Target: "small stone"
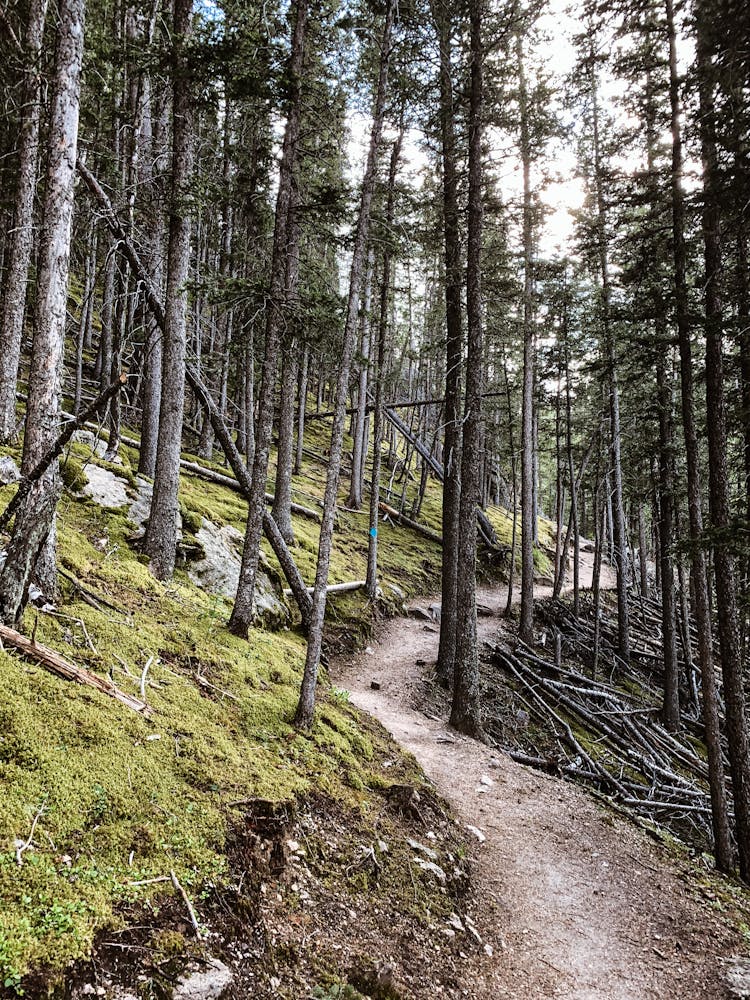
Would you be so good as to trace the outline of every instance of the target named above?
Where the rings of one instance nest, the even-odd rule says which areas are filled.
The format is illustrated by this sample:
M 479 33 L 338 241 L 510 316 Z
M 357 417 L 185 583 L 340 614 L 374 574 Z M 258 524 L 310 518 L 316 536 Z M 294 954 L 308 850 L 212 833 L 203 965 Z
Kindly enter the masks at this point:
M 489 958 L 493 957 L 494 951 L 492 945 L 486 942 L 483 949 L 485 953 Z
M 421 858 L 415 857 L 414 862 L 424 871 L 434 875 L 442 884 L 446 884 L 447 880 L 447 876 L 444 870 L 438 865 L 431 861 L 426 861 Z
M 451 927 L 456 931 L 460 932 L 464 932 L 464 926 L 459 916 L 453 911 L 447 919 L 447 924 Z
M 481 784 L 487 787 L 490 787 L 494 785 L 494 781 L 489 776 L 483 775 L 480 779 L 480 784 Z
M 412 839 L 407 838 L 407 844 L 414 850 L 423 854 L 435 862 L 438 858 L 438 853 L 434 850 Z
M 486 837 L 484 833 L 477 827 L 472 825 L 467 824 L 466 828 L 468 832 L 472 833 L 480 843 L 484 843 L 486 841 Z
M 374 655 L 374 650 L 372 647 L 368 646 L 369 647 L 366 647 L 364 651 L 366 655 Z
M 377 691 L 382 689 L 381 688 L 381 682 L 380 682 L 376 680 L 372 680 L 370 684 L 370 688 Z

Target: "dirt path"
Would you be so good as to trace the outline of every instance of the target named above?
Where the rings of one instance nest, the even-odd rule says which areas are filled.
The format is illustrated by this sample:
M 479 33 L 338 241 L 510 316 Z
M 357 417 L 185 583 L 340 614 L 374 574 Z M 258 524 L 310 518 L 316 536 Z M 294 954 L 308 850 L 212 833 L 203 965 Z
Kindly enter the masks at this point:
M 696 894 L 683 874 L 662 849 L 632 825 L 618 818 L 577 787 L 514 763 L 505 754 L 457 735 L 442 722 L 421 713 L 415 701 L 422 668 L 416 662 L 435 663 L 438 635 L 411 618 L 392 621 L 370 654 L 339 664 L 335 682 L 351 691 L 352 701 L 376 717 L 417 760 L 464 824 L 478 828 L 487 839 L 475 849 L 474 918 L 493 954 L 470 958 L 465 989 L 448 995 L 473 997 L 477 1000 L 563 998 L 579 1000 L 640 1000 L 669 998 L 692 999 L 729 997 L 722 957 L 735 946 L 734 933 Z M 506 596 L 505 590 L 481 590 L 479 600 L 493 609 L 493 616 L 479 620 L 481 640 L 492 637 Z M 381 684 L 380 690 L 370 689 L 373 679 Z

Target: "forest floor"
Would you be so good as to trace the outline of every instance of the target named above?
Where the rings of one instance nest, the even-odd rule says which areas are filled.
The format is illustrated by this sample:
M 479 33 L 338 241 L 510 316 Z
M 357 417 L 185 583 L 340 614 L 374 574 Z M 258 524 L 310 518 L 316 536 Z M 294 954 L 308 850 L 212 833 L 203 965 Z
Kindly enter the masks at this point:
M 468 959 L 463 996 L 484 1000 L 508 997 L 625 1000 L 750 996 L 745 990 L 730 992 L 728 982 L 735 968 L 728 956 L 743 951 L 739 933 L 690 861 L 675 856 L 641 830 L 572 784 L 515 763 L 501 751 L 455 734 L 444 721 L 426 713 L 421 705 L 424 675 L 435 663 L 439 633 L 419 619 L 401 618 L 390 621 L 367 653 L 339 661 L 333 673 L 335 683 L 350 691 L 353 703 L 375 716 L 404 748 L 412 753 L 464 826 L 475 828 L 485 840 L 476 839 L 472 909 L 478 929 L 489 947 Z M 479 590 L 478 598 L 493 614 L 479 619 L 479 642 L 496 637 L 507 595 L 505 587 Z M 581 584 L 590 584 L 591 556 L 586 555 Z M 534 597 L 548 596 L 551 588 L 537 585 Z

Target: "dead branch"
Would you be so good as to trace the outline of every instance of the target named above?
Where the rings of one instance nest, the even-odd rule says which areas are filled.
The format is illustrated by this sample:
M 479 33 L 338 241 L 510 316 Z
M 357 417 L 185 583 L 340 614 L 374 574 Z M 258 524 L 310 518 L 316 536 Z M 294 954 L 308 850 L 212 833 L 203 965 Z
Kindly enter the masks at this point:
M 6 625 L 0 624 L 0 638 L 4 643 L 40 665 L 50 672 L 64 679 L 73 681 L 93 688 L 111 697 L 135 711 L 148 717 L 151 713 L 148 704 L 120 690 L 109 680 L 70 663 L 54 650 L 30 639 Z

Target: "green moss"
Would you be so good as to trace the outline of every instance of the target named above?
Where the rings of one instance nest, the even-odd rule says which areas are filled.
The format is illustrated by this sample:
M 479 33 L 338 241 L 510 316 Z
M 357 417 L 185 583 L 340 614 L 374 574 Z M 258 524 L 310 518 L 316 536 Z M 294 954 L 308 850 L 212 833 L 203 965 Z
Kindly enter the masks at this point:
M 59 563 L 102 601 L 100 610 L 82 601 L 75 585 L 64 580 L 59 619 L 29 611 L 23 626 L 72 661 L 112 680 L 137 697 L 143 668 L 150 661 L 146 694 L 153 713 L 149 720 L 90 688 L 69 684 L 9 652 L 0 652 L 0 861 L 0 982 L 15 988 L 30 970 L 45 968 L 53 975 L 89 951 L 97 931 L 119 923 L 122 908 L 173 890 L 154 880 L 173 870 L 190 893 L 227 877 L 226 840 L 234 800 L 259 798 L 283 803 L 321 792 L 363 816 L 397 770 L 400 781 L 422 782 L 416 763 L 406 756 L 386 775 L 376 762 L 395 755 L 384 731 L 323 684 L 315 726 L 306 736 L 291 727 L 305 655 L 304 639 L 294 631 L 268 633 L 253 629 L 247 642 L 226 631 L 230 603 L 199 590 L 181 569 L 167 586 L 156 581 L 131 543 L 133 527 L 123 510 L 106 510 L 65 494 L 58 510 Z M 379 530 L 380 584 L 395 583 L 409 594 L 433 591 L 439 584 L 441 547 L 408 530 L 382 521 Z M 180 509 L 187 532 L 198 531 L 203 517 L 244 531 L 247 504 L 239 493 L 184 473 L 180 481 Z M 331 566 L 331 583 L 365 577 L 369 513 L 339 510 Z M 363 592 L 342 595 L 329 603 L 329 624 L 355 642 L 368 637 L 372 611 Z M 136 450 L 123 446 L 120 464 L 105 463 L 80 442 L 69 448 L 64 473 L 68 487 L 77 489 L 86 463 L 94 462 L 135 485 Z M 313 520 L 294 516 L 295 557 L 306 581 L 314 580 L 320 526 Z M 293 481 L 294 499 L 316 509 L 325 487 L 325 466 L 311 459 Z M 433 530 L 440 531 L 440 486 L 430 480 L 420 517 Z M 309 447 L 322 453 L 330 429 L 316 421 L 309 426 Z M 390 859 L 383 885 L 393 894 L 401 863 Z M 179 953 L 179 935 L 164 938 L 158 947 L 164 956 Z M 418 482 L 407 484 L 406 509 L 415 501 Z M 17 845 L 28 840 L 34 826 L 33 839 L 17 863 Z M 348 484 L 343 481 L 340 498 L 343 507 Z M 213 686 L 199 685 L 196 674 Z
M 79 492 L 86 484 L 87 480 L 82 462 L 70 454 L 60 465 L 61 478 L 65 487 L 72 492 Z

